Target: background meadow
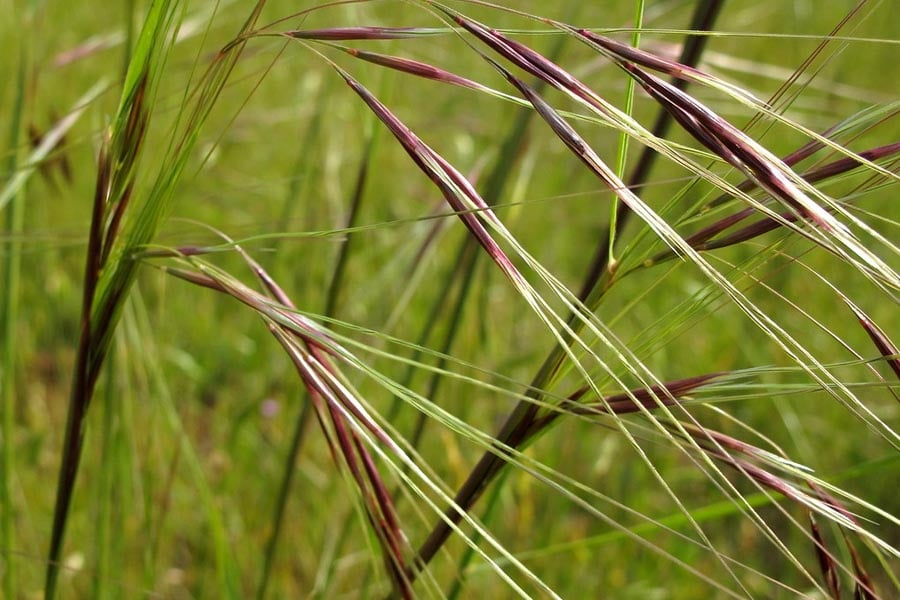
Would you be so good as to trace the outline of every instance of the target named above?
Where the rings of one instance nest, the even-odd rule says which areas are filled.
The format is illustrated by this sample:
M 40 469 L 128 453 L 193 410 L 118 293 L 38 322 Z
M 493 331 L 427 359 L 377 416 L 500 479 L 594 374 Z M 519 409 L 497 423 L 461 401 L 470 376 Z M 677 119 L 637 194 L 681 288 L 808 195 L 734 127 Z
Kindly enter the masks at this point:
M 2 595 L 11 598 L 381 598 L 385 597 L 890 598 L 897 595 L 900 545 L 897 318 L 898 43 L 900 26 L 893 1 L 451 2 L 116 2 L 101 6 L 0 0 L 0 160 L 0 382 L 2 386 Z M 667 86 L 677 60 L 691 65 L 682 96 Z M 650 54 L 633 55 L 604 39 L 637 46 Z

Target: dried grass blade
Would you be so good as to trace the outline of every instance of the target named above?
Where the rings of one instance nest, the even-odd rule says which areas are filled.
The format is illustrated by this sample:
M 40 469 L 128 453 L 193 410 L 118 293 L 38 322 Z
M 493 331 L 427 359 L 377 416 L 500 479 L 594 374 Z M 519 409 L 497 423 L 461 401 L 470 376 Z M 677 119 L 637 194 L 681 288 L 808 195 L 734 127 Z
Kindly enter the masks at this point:
M 57 189 L 59 185 L 55 176 L 57 172 L 64 183 L 72 185 L 73 180 L 72 165 L 67 147 L 67 138 L 63 134 L 51 152 L 52 156 L 38 166 L 41 176 L 48 184 Z M 34 123 L 30 123 L 27 129 L 29 142 L 32 149 L 39 148 L 45 134 Z M 59 122 L 58 116 L 51 112 L 51 121 Z
M 107 81 L 101 80 L 92 87 L 74 103 L 72 110 L 55 124 L 43 136 L 40 143 L 30 154 L 19 169 L 10 175 L 9 179 L 0 191 L 0 211 L 4 210 L 7 205 L 16 195 L 30 178 L 38 167 L 46 159 L 94 101 L 107 89 L 108 85 Z

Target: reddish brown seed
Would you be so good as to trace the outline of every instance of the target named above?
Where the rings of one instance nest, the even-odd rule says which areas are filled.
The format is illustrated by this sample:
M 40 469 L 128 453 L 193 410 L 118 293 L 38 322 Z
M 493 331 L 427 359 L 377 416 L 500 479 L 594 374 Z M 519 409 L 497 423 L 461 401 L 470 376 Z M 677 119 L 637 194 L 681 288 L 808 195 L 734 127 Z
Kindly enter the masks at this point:
M 834 600 L 840 600 L 840 582 L 837 571 L 837 567 L 832 555 L 827 549 L 823 538 L 814 517 L 810 514 L 810 525 L 814 543 L 817 559 L 828 589 L 831 595 Z
M 399 39 L 416 37 L 430 31 L 414 27 L 371 27 L 361 26 L 359 27 L 341 27 L 305 30 L 293 30 L 284 32 L 284 35 L 298 39 L 326 41 L 373 40 L 382 40 Z
M 870 319 L 866 313 L 852 303 L 846 298 L 844 300 L 855 314 L 859 322 L 894 373 L 900 380 L 900 351 L 897 347 L 876 323 Z

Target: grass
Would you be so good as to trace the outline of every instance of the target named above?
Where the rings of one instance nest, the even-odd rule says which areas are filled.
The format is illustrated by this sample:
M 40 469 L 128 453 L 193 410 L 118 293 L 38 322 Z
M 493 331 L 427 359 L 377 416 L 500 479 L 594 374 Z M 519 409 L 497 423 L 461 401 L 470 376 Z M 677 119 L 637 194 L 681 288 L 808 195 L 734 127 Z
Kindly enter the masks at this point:
M 898 504 L 891 482 L 898 478 L 897 219 L 896 29 L 887 3 L 618 2 L 605 5 L 417 1 L 320 3 L 302 12 L 287 3 L 123 3 L 97 15 L 53 2 L 6 9 L 3 95 L 0 275 L 3 473 L 0 482 L 3 596 L 12 598 L 221 597 L 728 597 L 891 598 L 900 590 Z

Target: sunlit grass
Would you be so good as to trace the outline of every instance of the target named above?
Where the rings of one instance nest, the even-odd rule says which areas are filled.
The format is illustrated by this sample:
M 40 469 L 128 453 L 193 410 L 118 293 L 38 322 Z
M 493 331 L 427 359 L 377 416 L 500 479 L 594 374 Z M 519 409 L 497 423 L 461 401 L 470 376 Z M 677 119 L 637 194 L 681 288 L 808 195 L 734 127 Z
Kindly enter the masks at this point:
M 0 259 L 3 354 L 3 595 L 13 597 L 500 597 L 891 597 L 898 593 L 898 479 L 897 232 L 897 31 L 887 3 L 616 2 L 601 6 L 534 3 L 417 2 L 321 3 L 308 10 L 286 3 L 129 3 L 92 14 L 51 3 L 19 10 L 0 27 L 6 47 L 3 106 Z

